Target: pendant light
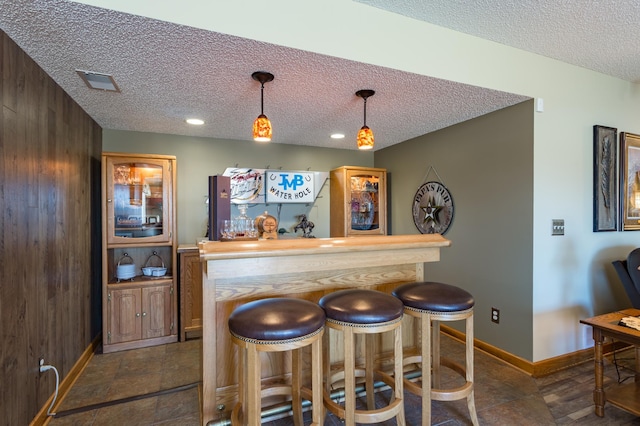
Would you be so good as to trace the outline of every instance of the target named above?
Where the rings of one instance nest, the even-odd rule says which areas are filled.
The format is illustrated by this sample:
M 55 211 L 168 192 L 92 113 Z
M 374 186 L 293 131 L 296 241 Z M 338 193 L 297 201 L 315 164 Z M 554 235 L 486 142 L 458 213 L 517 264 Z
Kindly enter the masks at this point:
M 363 150 L 369 150 L 373 148 L 374 144 L 374 136 L 372 131 L 366 124 L 366 106 L 367 98 L 375 94 L 375 90 L 364 89 L 366 90 L 360 90 L 356 92 L 356 95 L 364 99 L 364 124 L 358 133 L 357 139 L 357 143 L 358 149 Z
M 264 98 L 263 94 L 264 90 L 264 84 L 273 80 L 274 79 L 274 75 L 270 73 L 262 71 L 257 71 L 252 74 L 253 79 L 261 83 L 261 114 L 256 119 L 253 124 L 253 139 L 258 142 L 267 142 L 271 141 L 272 133 L 272 129 L 270 121 L 264 113 Z

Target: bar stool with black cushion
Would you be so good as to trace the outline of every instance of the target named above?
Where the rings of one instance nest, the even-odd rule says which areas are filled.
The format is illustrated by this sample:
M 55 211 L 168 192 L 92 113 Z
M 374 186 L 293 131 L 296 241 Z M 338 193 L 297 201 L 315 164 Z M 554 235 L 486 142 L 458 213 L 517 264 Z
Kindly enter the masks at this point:
M 351 426 L 357 423 L 377 424 L 385 420 L 396 417 L 398 425 L 405 425 L 403 390 L 402 359 L 402 329 L 403 305 L 399 300 L 388 294 L 379 291 L 363 289 L 338 290 L 321 298 L 318 304 L 325 310 L 327 327 L 342 332 L 344 352 L 344 368 L 332 375 L 330 365 L 328 332 L 325 334 L 324 357 L 325 384 L 324 393 L 325 407 L 337 417 L 344 420 L 347 426 Z M 374 371 L 374 339 L 382 333 L 393 331 L 393 376 L 379 369 Z M 375 409 L 374 379 L 375 375 L 392 389 L 392 395 L 388 404 L 384 407 Z M 367 409 L 356 409 L 356 380 L 364 377 L 367 405 Z M 355 340 L 358 334 L 365 334 L 365 355 L 364 366 L 356 366 Z M 344 380 L 344 406 L 333 400 L 331 393 L 334 384 Z
M 473 312 L 474 300 L 471 294 L 456 286 L 435 282 L 414 282 L 399 286 L 391 293 L 404 303 L 405 313 L 418 319 L 421 332 L 421 351 L 417 356 L 408 356 L 404 358 L 404 365 L 421 364 L 421 385 L 405 379 L 405 389 L 422 397 L 422 425 L 431 425 L 431 400 L 452 401 L 466 398 L 472 423 L 477 426 L 478 422 L 474 399 L 473 353 L 474 349 L 473 324 Z M 440 321 L 466 320 L 466 338 L 465 349 L 466 367 L 449 358 L 440 356 Z M 440 366 L 448 367 L 463 377 L 465 381 L 461 386 L 449 389 L 440 389 Z
M 240 347 L 239 378 L 239 400 L 232 412 L 232 425 L 243 424 L 253 426 L 261 423 L 262 398 L 279 395 L 291 398 L 294 423 L 299 426 L 303 423 L 302 398 L 312 401 L 312 425 L 323 425 L 324 411 L 322 400 L 322 339 L 325 323 L 325 312 L 318 305 L 307 300 L 291 298 L 269 298 L 254 301 L 241 305 L 233 311 L 228 320 L 232 341 Z M 261 389 L 261 371 L 260 352 L 282 352 L 292 350 L 291 385 L 277 385 Z M 311 345 L 311 389 L 302 385 L 301 348 Z

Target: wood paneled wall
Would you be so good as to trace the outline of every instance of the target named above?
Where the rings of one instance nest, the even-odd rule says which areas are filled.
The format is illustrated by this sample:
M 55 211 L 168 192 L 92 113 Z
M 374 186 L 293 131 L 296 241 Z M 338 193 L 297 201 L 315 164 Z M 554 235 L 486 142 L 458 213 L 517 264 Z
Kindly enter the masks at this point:
M 0 98 L 2 102 L 0 116 L 0 400 L 1 425 L 27 425 L 55 390 L 55 374 L 51 371 L 39 374 L 38 357 L 57 368 L 62 380 L 89 345 L 99 329 L 100 316 L 99 250 L 100 244 L 99 217 L 99 170 L 102 130 L 49 76 L 4 33 L 0 30 Z

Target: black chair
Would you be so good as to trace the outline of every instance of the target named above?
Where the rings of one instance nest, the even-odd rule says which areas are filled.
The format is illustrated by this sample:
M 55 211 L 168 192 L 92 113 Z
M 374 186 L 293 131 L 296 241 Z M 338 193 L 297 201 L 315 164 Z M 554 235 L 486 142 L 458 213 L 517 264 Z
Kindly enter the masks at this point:
M 631 251 L 626 260 L 617 260 L 612 262 L 613 265 L 634 308 L 640 309 L 640 248 L 637 248 Z

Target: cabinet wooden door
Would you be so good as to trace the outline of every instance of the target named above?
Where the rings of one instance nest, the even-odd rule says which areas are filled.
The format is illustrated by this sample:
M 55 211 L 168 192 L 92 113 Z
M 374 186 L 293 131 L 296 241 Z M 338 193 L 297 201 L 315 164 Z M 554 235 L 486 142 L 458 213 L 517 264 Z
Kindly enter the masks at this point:
M 387 235 L 386 169 L 349 166 L 345 166 L 330 171 L 330 237 L 339 237 L 365 235 Z
M 108 343 L 113 344 L 170 335 L 173 323 L 172 310 L 171 285 L 128 289 L 116 289 L 109 291 L 108 300 L 109 320 Z
M 172 240 L 172 221 L 173 159 L 145 157 L 107 156 L 105 170 L 106 193 L 105 194 L 107 243 L 112 244 L 167 243 Z
M 143 339 L 166 336 L 170 334 L 173 323 L 171 301 L 171 286 L 159 286 L 157 287 L 147 287 L 141 289 L 142 297 L 141 329 Z
M 142 302 L 140 289 L 120 289 L 109 291 L 107 300 L 109 313 L 108 318 L 109 322 L 107 334 L 107 342 L 111 344 L 127 342 L 140 339 L 142 322 L 140 321 L 142 309 Z

